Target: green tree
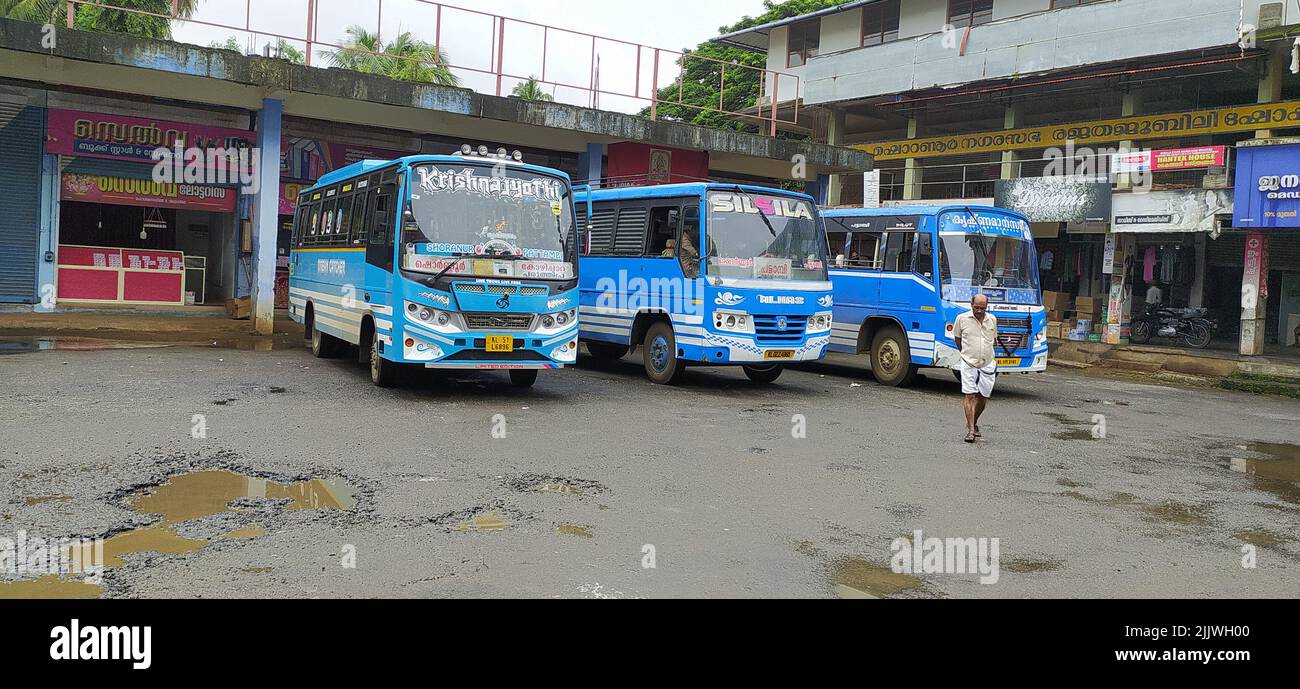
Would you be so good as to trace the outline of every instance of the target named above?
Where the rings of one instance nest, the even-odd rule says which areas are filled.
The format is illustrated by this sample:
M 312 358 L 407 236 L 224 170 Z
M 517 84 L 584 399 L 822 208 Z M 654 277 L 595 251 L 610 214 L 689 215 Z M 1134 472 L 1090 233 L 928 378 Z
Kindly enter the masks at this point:
M 447 65 L 448 61 L 446 52 L 435 45 L 415 38 L 410 32 L 404 32 L 385 45 L 377 35 L 355 25 L 348 28 L 340 50 L 321 50 L 322 57 L 326 58 L 332 66 L 372 74 L 377 74 L 400 80 L 431 83 L 447 86 L 457 86 L 460 82 Z
M 758 131 L 757 120 L 748 122 L 716 112 L 719 108 L 731 112 L 739 112 L 755 106 L 762 91 L 762 72 L 744 67 L 766 68 L 766 54 L 705 41 L 694 49 L 685 49 L 683 60 L 685 67 L 681 80 L 659 90 L 658 117 L 716 128 Z M 735 25 L 720 27 L 719 35 L 725 34 L 843 4 L 844 0 L 788 0 L 784 2 L 764 1 L 766 12 L 756 17 L 745 16 Z M 724 91 L 720 93 L 724 69 L 726 78 Z M 649 107 L 640 114 L 649 116 Z
M 550 94 L 545 92 L 542 86 L 536 77 L 531 75 L 528 79 L 517 84 L 512 91 L 511 95 L 523 99 L 549 102 L 554 101 L 554 97 Z
M 85 30 L 126 33 L 153 38 L 171 39 L 170 19 L 124 11 L 126 9 L 157 14 L 170 15 L 172 10 L 172 0 L 113 0 L 112 4 L 117 8 L 98 5 L 77 5 L 74 14 L 74 28 Z M 43 23 L 52 23 L 61 26 L 66 24 L 67 0 L 0 0 L 0 17 Z M 178 7 L 180 17 L 187 18 L 192 16 L 200 0 L 180 0 Z
M 305 64 L 305 56 L 303 52 L 283 39 L 278 39 L 276 46 L 271 52 L 272 57 L 285 60 L 295 64 Z M 213 41 L 209 44 L 210 48 L 230 50 L 242 53 L 246 53 L 246 46 L 233 36 L 229 36 L 224 42 Z

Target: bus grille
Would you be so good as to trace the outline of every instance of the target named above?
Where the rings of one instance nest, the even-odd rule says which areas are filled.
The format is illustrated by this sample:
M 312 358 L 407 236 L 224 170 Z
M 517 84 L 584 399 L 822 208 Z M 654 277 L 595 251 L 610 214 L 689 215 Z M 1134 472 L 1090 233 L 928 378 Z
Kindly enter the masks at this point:
M 549 288 L 541 286 L 526 286 L 493 284 L 487 285 L 480 283 L 474 284 L 459 284 L 455 286 L 456 291 L 463 293 L 476 294 L 483 294 L 488 293 L 496 295 L 517 294 L 524 296 L 539 296 L 549 294 Z
M 778 329 L 778 320 L 782 317 L 776 316 L 753 315 L 756 337 L 758 343 L 778 345 L 783 344 L 798 344 L 803 338 L 806 327 L 806 317 L 800 316 L 792 316 L 786 317 L 786 326 L 784 330 Z
M 998 328 L 1005 328 L 1025 330 L 1029 330 L 1030 326 L 1030 318 L 1008 317 L 998 317 Z
M 1000 333 L 997 335 L 996 342 L 1002 349 L 1012 350 L 1020 349 L 1024 347 L 1028 338 L 1028 333 Z
M 478 294 L 482 294 L 485 293 L 485 286 L 481 284 L 468 284 L 466 285 L 456 285 L 456 289 L 458 292 Z
M 531 314 L 504 313 L 500 314 L 492 313 L 475 313 L 471 312 L 463 314 L 467 325 L 470 330 L 529 330 L 535 317 Z

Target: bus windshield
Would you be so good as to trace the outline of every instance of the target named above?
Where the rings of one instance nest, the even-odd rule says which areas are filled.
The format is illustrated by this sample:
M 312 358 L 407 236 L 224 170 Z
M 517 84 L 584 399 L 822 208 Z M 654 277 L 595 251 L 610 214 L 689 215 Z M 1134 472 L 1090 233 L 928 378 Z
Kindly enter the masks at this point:
M 438 273 L 453 262 L 449 260 L 438 261 L 435 257 L 471 257 L 528 262 L 527 276 L 516 272 L 516 276 L 565 278 L 573 275 L 571 264 L 573 247 L 568 246 L 573 230 L 574 220 L 569 187 L 560 178 L 505 166 L 494 168 L 471 165 L 422 165 L 413 166 L 410 212 L 403 224 L 404 267 L 410 270 Z M 459 261 L 448 271 L 451 275 L 470 272 L 470 261 Z
M 978 234 L 945 233 L 941 233 L 940 273 L 946 300 L 965 302 L 978 293 L 984 293 L 994 302 L 1025 304 L 1037 304 L 1039 297 L 1039 281 L 1036 253 L 1033 243 L 1019 237 Z
M 736 191 L 719 191 L 709 193 L 709 208 L 706 234 L 708 243 L 707 262 L 708 275 L 726 278 L 751 278 L 815 281 L 827 281 L 825 228 L 820 216 L 810 202 L 801 199 Z

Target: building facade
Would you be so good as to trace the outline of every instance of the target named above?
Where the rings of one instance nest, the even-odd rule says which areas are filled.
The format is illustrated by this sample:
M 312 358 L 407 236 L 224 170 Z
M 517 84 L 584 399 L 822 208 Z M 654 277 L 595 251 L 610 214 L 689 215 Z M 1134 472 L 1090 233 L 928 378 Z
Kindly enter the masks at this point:
M 1060 316 L 1093 321 L 1091 337 L 1114 343 L 1126 341 L 1131 314 L 1151 295 L 1168 304 L 1208 308 L 1221 323 L 1220 335 L 1239 338 L 1242 353 L 1261 354 L 1265 345 L 1288 345 L 1292 302 L 1283 296 L 1300 285 L 1300 234 L 1280 224 L 1262 228 L 1234 223 L 1234 201 L 1242 196 L 1237 162 L 1242 147 L 1300 133 L 1299 27 L 1300 7 L 1288 3 L 1242 0 L 862 0 L 713 39 L 767 54 L 768 67 L 792 74 L 765 83 L 766 104 L 800 113 L 799 127 L 819 140 L 861 148 L 874 156 L 878 173 L 832 177 L 827 200 L 830 205 L 897 204 L 955 199 L 998 204 L 1029 215 L 1040 247 L 1044 289 L 1069 297 Z M 1265 274 L 1253 276 L 1250 261 L 1258 254 L 1259 236 L 1264 236 Z M 1248 305 L 1242 295 L 1253 279 L 1257 301 Z

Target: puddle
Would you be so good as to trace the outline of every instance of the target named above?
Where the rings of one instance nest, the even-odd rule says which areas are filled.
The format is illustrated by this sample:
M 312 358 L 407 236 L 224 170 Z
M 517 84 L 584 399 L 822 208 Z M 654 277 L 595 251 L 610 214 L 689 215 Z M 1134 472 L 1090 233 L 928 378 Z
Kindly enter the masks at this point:
M 574 495 L 582 495 L 581 491 L 576 487 L 564 484 L 555 484 L 549 483 L 541 486 L 538 490 L 545 492 Z
M 575 536 L 591 539 L 593 536 L 588 527 L 572 525 L 562 525 L 557 528 L 560 534 Z
M 53 502 L 58 502 L 70 500 L 71 498 L 65 495 L 55 495 L 53 496 L 44 496 L 27 498 L 25 501 L 25 506 L 30 507 Z
M 1245 530 L 1234 533 L 1233 537 L 1246 543 L 1260 547 L 1274 547 L 1289 542 L 1289 539 L 1277 535 L 1271 532 L 1261 529 L 1259 530 Z
M 469 520 L 462 523 L 457 529 L 461 531 L 480 532 L 492 532 L 504 530 L 510 526 L 509 522 L 504 520 L 497 512 L 489 512 L 477 516 Z
M 205 539 L 180 536 L 177 525 L 206 517 L 241 511 L 241 506 L 231 504 L 244 500 L 286 500 L 285 510 L 348 510 L 356 505 L 352 487 L 340 480 L 314 480 L 285 484 L 226 471 L 202 471 L 173 477 L 164 483 L 135 493 L 127 502 L 136 512 L 160 516 L 158 523 L 117 534 L 105 539 L 103 548 L 104 566 L 110 568 L 125 566 L 128 555 L 153 552 L 165 555 L 178 555 L 197 552 L 211 541 Z M 0 598 L 24 598 L 97 597 L 103 590 L 74 579 L 51 576 L 28 581 L 0 583 Z M 251 525 L 222 535 L 219 540 L 251 539 L 266 535 L 263 526 Z
M 1085 440 L 1091 441 L 1100 439 L 1094 436 L 1093 430 L 1094 424 L 1090 419 L 1079 420 L 1071 418 L 1064 414 L 1052 412 L 1036 412 L 1036 415 L 1052 419 L 1066 429 L 1051 434 L 1054 439 L 1070 441 Z
M 1252 486 L 1261 491 L 1272 493 L 1284 501 L 1300 505 L 1300 446 L 1287 444 L 1255 442 L 1247 446 L 1248 450 L 1268 457 L 1268 459 L 1253 459 L 1233 458 L 1229 459 L 1229 468 L 1233 471 L 1246 474 L 1251 478 Z
M 87 583 L 79 579 L 74 579 L 56 575 L 49 575 L 32 580 L 0 583 L 0 599 L 98 599 L 104 590 L 101 585 Z
M 1051 559 L 1019 558 L 1014 558 L 1001 565 L 1001 568 L 1013 573 L 1024 574 L 1029 574 L 1058 571 L 1064 568 L 1064 563 L 1059 560 Z
M 836 593 L 842 598 L 885 598 L 904 591 L 921 589 L 923 584 L 919 578 L 910 575 L 894 573 L 889 567 L 873 564 L 858 558 L 842 558 L 833 564 L 832 578 Z
M 1150 516 L 1158 520 L 1180 525 L 1193 526 L 1205 526 L 1210 524 L 1209 508 L 1204 506 L 1195 506 L 1173 501 L 1167 501 L 1160 504 L 1143 506 L 1142 510 Z
M 220 540 L 244 540 L 257 538 L 266 535 L 266 530 L 260 526 L 255 525 L 232 531 L 220 537 Z
M 174 345 L 142 342 L 127 342 L 74 337 L 62 338 L 40 337 L 0 337 L 0 354 L 18 354 L 45 351 L 100 351 L 126 349 L 152 349 L 169 347 Z

